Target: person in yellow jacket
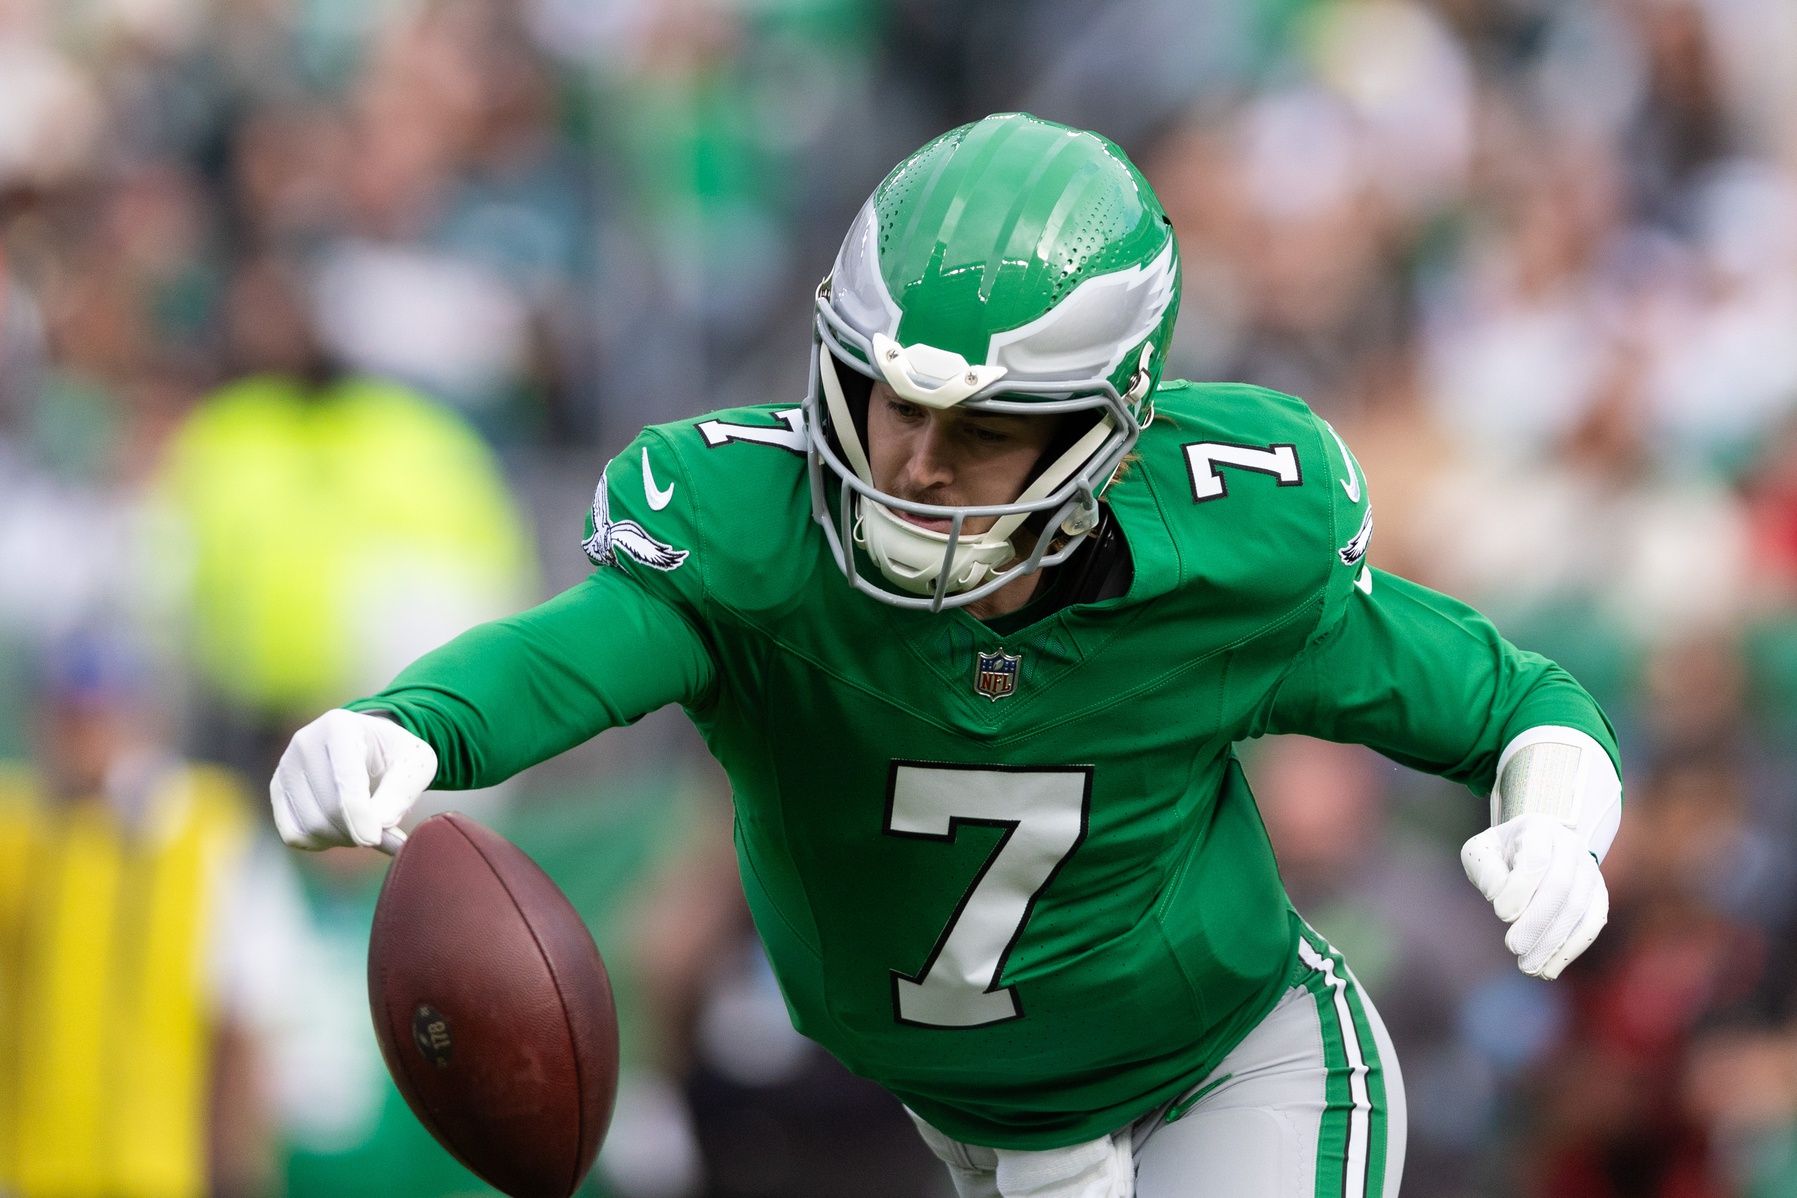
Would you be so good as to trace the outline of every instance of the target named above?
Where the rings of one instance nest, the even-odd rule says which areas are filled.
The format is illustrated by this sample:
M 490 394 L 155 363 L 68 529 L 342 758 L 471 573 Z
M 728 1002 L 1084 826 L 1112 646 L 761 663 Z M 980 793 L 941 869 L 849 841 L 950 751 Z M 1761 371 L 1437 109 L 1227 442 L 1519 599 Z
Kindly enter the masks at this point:
M 204 399 L 175 434 L 165 456 L 160 488 L 190 561 L 194 648 L 208 680 L 235 710 L 279 724 L 343 698 L 402 664 L 407 655 L 475 619 L 504 613 L 533 592 L 536 571 L 529 533 L 490 449 L 461 417 L 401 384 L 367 377 L 273 372 L 245 376 Z
M 273 854 L 258 853 L 239 783 L 225 771 L 180 761 L 159 744 L 147 722 L 147 679 L 114 647 L 93 639 L 56 649 L 41 697 L 40 767 L 0 766 L 0 1194 L 25 1198 L 160 1198 L 264 1193 L 274 1157 L 255 1057 L 256 960 L 269 946 L 254 944 L 251 931 L 285 873 Z

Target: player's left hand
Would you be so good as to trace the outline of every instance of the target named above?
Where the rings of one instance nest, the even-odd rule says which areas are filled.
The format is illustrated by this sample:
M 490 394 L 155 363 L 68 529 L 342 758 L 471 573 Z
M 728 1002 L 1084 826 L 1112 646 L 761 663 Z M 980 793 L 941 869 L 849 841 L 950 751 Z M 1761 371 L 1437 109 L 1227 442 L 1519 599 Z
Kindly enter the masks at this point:
M 1462 864 L 1470 880 L 1493 905 L 1498 916 L 1511 926 L 1505 942 L 1525 974 L 1551 980 L 1591 945 L 1607 921 L 1609 909 L 1608 893 L 1597 863 L 1579 836 L 1564 824 L 1544 814 L 1527 813 L 1505 821 L 1467 840 L 1461 851 Z

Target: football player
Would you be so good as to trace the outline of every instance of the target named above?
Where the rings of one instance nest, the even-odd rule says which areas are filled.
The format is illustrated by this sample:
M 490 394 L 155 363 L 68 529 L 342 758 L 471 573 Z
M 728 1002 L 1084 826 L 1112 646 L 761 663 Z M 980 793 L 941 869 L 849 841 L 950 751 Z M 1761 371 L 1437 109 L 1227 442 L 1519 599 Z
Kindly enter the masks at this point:
M 1162 379 L 1182 278 L 1175 233 L 1143 176 L 1107 139 L 1021 114 L 1001 114 L 947 132 L 898 165 L 865 203 L 816 295 L 811 381 L 803 404 L 769 404 L 650 427 L 602 472 L 584 545 L 596 571 L 540 608 L 471 631 L 410 667 L 386 690 L 323 716 L 296 735 L 271 785 L 276 822 L 292 846 L 397 845 L 397 825 L 424 787 L 483 787 L 666 703 L 685 708 L 733 781 L 739 871 L 796 1028 L 900 1098 L 966 1198 L 1383 1197 L 1397 1194 L 1406 1141 L 1403 1089 L 1385 1026 L 1341 956 L 1291 908 L 1233 745 L 1285 731 L 1362 744 L 1490 795 L 1493 825 L 1462 850 L 1467 873 L 1511 926 L 1507 941 L 1524 973 L 1553 979 L 1592 942 L 1607 917 L 1599 866 L 1621 813 L 1614 734 L 1592 698 L 1549 660 L 1516 649 L 1467 606 L 1371 566 L 1369 485 L 1342 438 L 1299 400 L 1252 386 Z

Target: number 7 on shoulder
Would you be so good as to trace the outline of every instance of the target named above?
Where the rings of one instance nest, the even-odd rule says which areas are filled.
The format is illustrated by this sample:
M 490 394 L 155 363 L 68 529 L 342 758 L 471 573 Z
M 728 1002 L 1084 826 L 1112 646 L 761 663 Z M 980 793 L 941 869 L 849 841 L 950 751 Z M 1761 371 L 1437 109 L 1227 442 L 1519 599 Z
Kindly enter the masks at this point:
M 1301 485 L 1303 480 L 1295 444 L 1256 446 L 1214 442 L 1200 442 L 1184 445 L 1191 479 L 1194 502 L 1199 503 L 1226 497 L 1228 493 L 1227 480 L 1220 470 L 1223 466 L 1273 476 L 1281 487 Z

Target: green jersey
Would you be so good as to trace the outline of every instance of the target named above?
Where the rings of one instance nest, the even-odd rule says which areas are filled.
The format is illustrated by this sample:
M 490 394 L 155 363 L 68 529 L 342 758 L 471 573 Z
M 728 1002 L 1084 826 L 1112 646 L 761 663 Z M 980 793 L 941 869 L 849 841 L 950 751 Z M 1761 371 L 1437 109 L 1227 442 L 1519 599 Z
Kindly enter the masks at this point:
M 685 707 L 732 780 L 742 882 L 796 1027 L 956 1139 L 1002 1147 L 1049 1148 L 1106 1134 L 1197 1083 L 1266 1012 L 1284 985 L 1297 927 L 1233 744 L 1272 731 L 1368 744 L 1401 761 L 1487 791 L 1503 745 L 1535 724 L 1579 727 L 1613 750 L 1613 735 L 1591 698 L 1554 664 L 1509 645 L 1472 609 L 1367 564 L 1372 517 L 1364 477 L 1341 439 L 1298 400 L 1254 387 L 1167 382 L 1123 476 L 1104 493 L 1134 566 L 1125 594 L 986 625 L 959 608 L 933 613 L 895 608 L 852 590 L 812 519 L 799 409 L 762 406 L 651 428 L 608 466 L 586 544 L 600 569 L 539 609 L 474 630 L 409 668 L 388 690 L 354 706 L 387 710 L 438 751 L 440 787 L 483 786 L 670 701 Z

